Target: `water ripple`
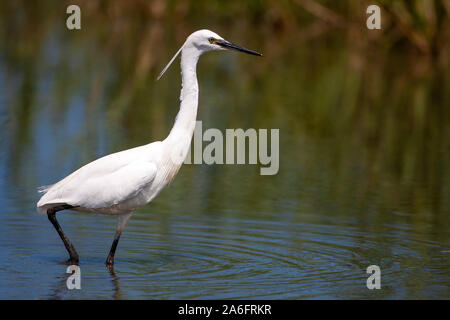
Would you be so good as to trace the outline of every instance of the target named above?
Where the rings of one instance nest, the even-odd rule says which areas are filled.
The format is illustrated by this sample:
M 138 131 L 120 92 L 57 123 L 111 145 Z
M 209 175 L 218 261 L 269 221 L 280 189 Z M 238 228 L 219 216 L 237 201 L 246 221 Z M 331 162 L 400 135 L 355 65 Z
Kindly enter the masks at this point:
M 357 297 L 355 298 L 397 297 L 403 294 L 395 283 L 405 276 L 405 267 L 411 273 L 424 266 L 424 252 L 415 248 L 431 251 L 446 264 L 442 246 L 431 241 L 421 242 L 395 228 L 385 233 L 363 232 L 351 225 L 330 225 L 290 221 L 252 220 L 235 217 L 223 217 L 216 219 L 211 217 L 170 214 L 163 218 L 154 214 L 142 214 L 132 219 L 122 237 L 116 257 L 115 273 L 109 274 L 103 265 L 114 231 L 114 221 L 107 217 L 66 215 L 61 217 L 63 224 L 80 253 L 84 290 L 78 293 L 65 291 L 65 267 L 56 263 L 64 258 L 66 254 L 57 236 L 49 226 L 36 216 L 30 216 L 37 224 L 24 223 L 20 216 L 3 221 L 3 227 L 15 231 L 1 241 L 12 249 L 5 253 L 0 272 L 21 277 L 22 285 L 37 282 L 31 274 L 45 270 L 47 275 L 40 283 L 45 288 L 37 298 L 187 298 L 260 298 L 280 299 Z M 381 265 L 385 286 L 383 292 L 375 293 L 369 291 L 365 286 L 367 266 L 372 264 Z M 35 236 L 32 247 L 13 245 L 24 233 L 40 233 L 33 229 L 44 230 L 49 234 L 43 237 Z M 437 286 L 445 275 L 439 276 L 434 273 L 436 281 L 431 281 L 430 285 Z M 38 269 L 24 274 L 23 270 L 31 263 Z M 10 282 L 0 278 L 0 282 L 7 286 Z M 0 293 L 0 297 L 11 297 L 4 293 Z

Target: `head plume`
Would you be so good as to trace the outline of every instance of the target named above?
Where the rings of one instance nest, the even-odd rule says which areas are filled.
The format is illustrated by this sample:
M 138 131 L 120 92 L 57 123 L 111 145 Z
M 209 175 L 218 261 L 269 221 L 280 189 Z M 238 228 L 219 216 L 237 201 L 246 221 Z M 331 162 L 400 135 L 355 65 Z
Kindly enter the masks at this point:
M 184 46 L 184 43 L 183 45 L 177 52 L 165 67 L 158 76 L 157 79 L 158 80 L 160 79 L 170 66 L 176 58 L 180 53 L 182 50 Z

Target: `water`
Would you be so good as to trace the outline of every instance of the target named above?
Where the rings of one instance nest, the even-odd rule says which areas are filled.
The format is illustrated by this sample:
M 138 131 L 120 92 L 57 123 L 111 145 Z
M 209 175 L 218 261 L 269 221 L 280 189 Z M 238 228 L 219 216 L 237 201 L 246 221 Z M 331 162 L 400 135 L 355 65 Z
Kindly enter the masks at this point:
M 10 190 L 6 198 L 2 196 L 2 205 L 6 208 L 1 217 L 0 241 L 1 245 L 0 298 L 61 299 L 165 299 L 260 298 L 264 299 L 363 298 L 448 298 L 449 245 L 448 240 L 448 227 L 436 225 L 431 217 L 421 218 L 412 213 L 397 211 L 383 212 L 375 207 L 378 195 L 370 195 L 372 208 L 355 209 L 355 205 L 340 205 L 317 193 L 326 188 L 319 182 L 313 185 L 303 178 L 305 187 L 294 185 L 285 192 L 278 189 L 276 183 L 262 185 L 253 170 L 229 167 L 185 166 L 174 182 L 152 204 L 136 213 L 127 226 L 118 248 L 114 273 L 110 273 L 103 265 L 114 234 L 115 219 L 111 217 L 64 213 L 59 214 L 59 221 L 80 253 L 82 276 L 82 291 L 70 291 L 66 289 L 66 266 L 60 264 L 67 254 L 59 238 L 46 218 L 35 213 L 34 204 L 38 197 L 27 188 Z M 366 288 L 366 267 L 373 264 L 380 265 L 382 272 L 382 290 L 372 292 Z M 264 195 L 259 203 L 255 203 L 251 188 L 258 188 L 257 192 Z M 240 171 L 250 171 L 256 182 L 238 178 L 246 173 Z M 359 196 L 351 194 L 346 200 L 357 201 Z M 226 178 L 214 180 L 214 174 L 223 174 Z M 314 178 L 321 172 L 307 172 Z M 234 190 L 231 186 L 232 182 L 240 185 Z M 216 185 L 217 191 L 211 190 Z
M 259 176 L 259 165 L 184 165 L 173 183 L 150 204 L 134 213 L 120 240 L 113 274 L 103 266 L 113 238 L 116 222 L 114 217 L 65 212 L 58 213 L 58 219 L 79 253 L 83 289 L 69 291 L 66 287 L 66 266 L 59 263 L 68 257 L 61 241 L 46 217 L 36 214 L 37 187 L 55 182 L 80 166 L 103 155 L 164 138 L 169 131 L 178 108 L 179 72 L 175 64 L 158 83 L 153 80 L 185 36 L 183 30 L 163 32 L 156 21 L 149 24 L 152 34 L 148 49 L 141 40 L 148 30 L 141 26 L 124 37 L 93 23 L 86 31 L 69 35 L 57 27 L 59 10 L 36 11 L 34 24 L 19 28 L 3 6 L 1 21 L 18 32 L 2 34 L 0 66 L 0 118 L 0 299 L 273 299 L 450 299 L 450 112 L 450 71 L 419 63 L 423 59 L 414 55 L 362 53 L 350 43 L 313 41 L 301 45 L 268 38 L 264 31 L 250 35 L 236 26 L 229 39 L 265 53 L 264 59 L 232 54 L 202 56 L 199 67 L 200 101 L 199 117 L 205 128 L 280 128 L 280 171 L 274 176 Z M 378 265 L 381 269 L 381 290 L 367 290 L 367 266 Z M 157 38 L 167 39 L 162 46 L 154 46 Z M 228 29 L 226 24 L 217 26 L 218 33 Z
M 66 289 L 66 267 L 57 263 L 66 257 L 66 252 L 45 219 L 36 219 L 27 214 L 28 220 L 12 219 L 2 222 L 2 258 L 1 298 L 62 299 L 125 299 L 260 298 L 264 299 L 357 298 L 448 298 L 448 274 L 440 272 L 448 267 L 448 253 L 442 252 L 443 246 L 438 242 L 420 239 L 420 235 L 411 234 L 405 225 L 390 226 L 382 232 L 364 232 L 352 222 L 332 219 L 320 224 L 314 223 L 316 217 L 304 215 L 302 222 L 293 220 L 292 215 L 282 215 L 277 219 L 266 217 L 246 219 L 235 214 L 217 217 L 167 213 L 162 217 L 152 213 L 132 220 L 119 246 L 115 272 L 111 274 L 103 265 L 113 233 L 114 226 L 111 219 L 85 216 L 81 218 L 61 215 L 61 223 L 66 226 L 78 225 L 79 229 L 66 227 L 81 256 L 82 291 L 70 291 Z M 365 286 L 366 277 L 365 268 L 371 264 L 378 264 L 382 269 L 382 291 L 369 291 Z

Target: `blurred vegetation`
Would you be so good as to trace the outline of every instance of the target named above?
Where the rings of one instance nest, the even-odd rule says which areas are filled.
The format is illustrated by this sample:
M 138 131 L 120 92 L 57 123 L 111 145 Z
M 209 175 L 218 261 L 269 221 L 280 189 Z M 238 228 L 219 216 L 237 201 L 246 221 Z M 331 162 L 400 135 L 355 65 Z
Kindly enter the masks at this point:
M 337 202 L 353 201 L 354 210 L 367 207 L 373 192 L 379 192 L 380 208 L 436 213 L 436 222 L 447 223 L 450 191 L 450 128 L 450 4 L 450 0 L 342 1 L 287 0 L 281 1 L 178 1 L 148 0 L 120 1 L 80 0 L 68 1 L 1 1 L 0 9 L 0 80 L 4 89 L 0 96 L 3 158 L 12 169 L 24 166 L 31 150 L 41 149 L 37 141 L 35 124 L 41 120 L 60 141 L 46 141 L 49 145 L 45 152 L 67 155 L 73 147 L 59 132 L 67 130 L 67 123 L 71 123 L 77 133 L 72 141 L 85 143 L 68 169 L 106 153 L 166 137 L 178 108 L 179 71 L 176 66 L 156 84 L 154 78 L 190 33 L 201 28 L 212 29 L 227 39 L 264 53 L 264 58 L 258 59 L 231 55 L 221 58 L 209 56 L 201 60 L 199 73 L 201 96 L 200 115 L 205 127 L 229 128 L 238 127 L 281 128 L 281 173 L 270 181 L 279 188 L 279 195 L 301 198 L 300 191 L 291 190 L 294 185 L 323 178 L 296 173 L 297 166 L 322 166 L 316 171 L 326 175 L 324 196 Z M 65 28 L 66 6 L 77 3 L 82 9 L 82 31 L 69 31 Z M 378 3 L 382 9 L 382 30 L 367 30 L 366 25 L 366 7 Z M 64 117 L 74 104 L 82 105 L 83 121 L 74 123 Z M 311 144 L 325 145 L 326 153 L 312 149 L 310 159 L 296 154 L 309 152 L 301 148 Z M 34 170 L 10 172 L 12 182 L 18 183 Z M 252 200 L 262 191 L 257 187 L 242 191 Z M 250 178 L 264 186 L 263 177 Z M 110 136 L 107 143 L 101 133 L 107 131 Z M 41 119 L 44 108 L 49 116 L 45 121 Z

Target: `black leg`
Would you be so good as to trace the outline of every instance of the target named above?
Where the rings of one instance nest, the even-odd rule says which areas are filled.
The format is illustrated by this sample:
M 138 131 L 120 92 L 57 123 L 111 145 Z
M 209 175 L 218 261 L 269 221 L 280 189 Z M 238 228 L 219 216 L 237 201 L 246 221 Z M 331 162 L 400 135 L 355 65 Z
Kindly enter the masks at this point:
M 118 218 L 118 223 L 117 228 L 111 248 L 108 256 L 106 262 L 105 262 L 107 267 L 110 271 L 113 269 L 114 261 L 114 257 L 117 246 L 122 232 L 130 217 L 131 217 L 131 213 L 127 213 L 129 214 L 120 215 Z
M 79 257 L 74 247 L 70 241 L 64 233 L 57 220 L 56 219 L 56 212 L 67 209 L 75 208 L 73 206 L 67 205 L 62 205 L 52 208 L 48 209 L 47 212 L 48 218 L 55 228 L 63 242 L 70 256 L 68 263 L 73 264 L 78 264 L 79 260 Z
M 108 256 L 106 261 L 106 265 L 111 269 L 114 263 L 114 257 L 117 246 L 121 235 L 121 232 L 116 232 L 111 248 Z

